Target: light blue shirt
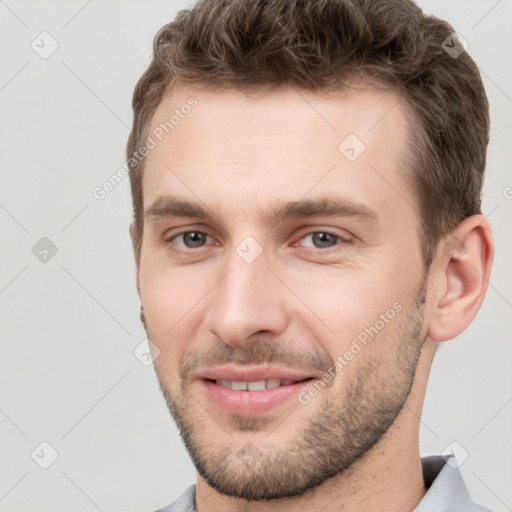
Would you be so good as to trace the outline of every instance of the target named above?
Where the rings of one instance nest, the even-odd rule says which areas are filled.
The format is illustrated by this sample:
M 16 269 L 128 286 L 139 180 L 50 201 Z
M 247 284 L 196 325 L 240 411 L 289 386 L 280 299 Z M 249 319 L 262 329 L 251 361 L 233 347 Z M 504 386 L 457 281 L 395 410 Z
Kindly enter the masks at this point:
M 474 503 L 471 499 L 453 456 L 448 457 L 434 456 L 422 458 L 423 478 L 428 491 L 413 512 L 491 512 L 490 510 Z M 195 512 L 195 485 L 191 485 L 175 502 L 155 512 Z M 447 464 L 448 459 L 451 464 Z

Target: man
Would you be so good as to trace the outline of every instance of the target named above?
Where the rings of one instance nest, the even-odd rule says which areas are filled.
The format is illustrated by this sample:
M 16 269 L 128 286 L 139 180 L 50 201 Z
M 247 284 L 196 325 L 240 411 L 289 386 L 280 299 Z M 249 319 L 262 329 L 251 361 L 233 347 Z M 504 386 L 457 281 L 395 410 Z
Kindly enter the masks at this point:
M 422 404 L 436 344 L 457 337 L 472 322 L 484 298 L 494 252 L 489 222 L 481 215 L 480 200 L 489 130 L 488 104 L 477 68 L 446 22 L 425 15 L 409 0 L 222 0 L 205 0 L 164 27 L 155 38 L 153 61 L 136 86 L 133 102 L 135 117 L 127 149 L 135 213 L 131 231 L 137 265 L 137 288 L 142 302 L 141 317 L 150 339 L 161 389 L 198 473 L 197 483 L 163 511 L 261 511 L 446 510 L 485 511 L 472 502 L 458 471 L 449 457 L 419 458 L 418 435 Z

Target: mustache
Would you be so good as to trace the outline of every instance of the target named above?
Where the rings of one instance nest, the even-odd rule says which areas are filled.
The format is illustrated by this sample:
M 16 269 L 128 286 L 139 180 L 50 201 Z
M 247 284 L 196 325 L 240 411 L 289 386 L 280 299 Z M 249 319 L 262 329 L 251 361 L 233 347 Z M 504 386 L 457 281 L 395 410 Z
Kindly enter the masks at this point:
M 266 365 L 279 366 L 313 373 L 324 372 L 333 365 L 334 361 L 327 352 L 316 349 L 310 352 L 299 352 L 290 344 L 275 340 L 271 341 L 263 340 L 249 343 L 245 346 L 233 346 L 223 343 L 216 344 L 203 352 L 191 351 L 185 354 L 180 362 L 180 376 L 183 383 L 190 379 L 195 371 L 200 368 L 206 368 L 225 364 L 246 365 Z

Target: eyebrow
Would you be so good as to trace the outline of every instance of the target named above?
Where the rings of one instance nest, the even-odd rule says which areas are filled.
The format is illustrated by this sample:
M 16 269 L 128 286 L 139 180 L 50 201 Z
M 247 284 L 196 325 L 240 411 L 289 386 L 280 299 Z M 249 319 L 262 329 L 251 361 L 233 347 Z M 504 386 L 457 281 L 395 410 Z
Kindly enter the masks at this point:
M 325 196 L 320 198 L 310 199 L 305 199 L 289 202 L 277 201 L 266 215 L 266 217 L 276 222 L 286 219 L 294 219 L 324 216 L 354 217 L 366 221 L 377 222 L 381 219 L 376 211 L 371 209 L 366 206 L 338 196 Z M 186 200 L 167 194 L 156 199 L 145 211 L 145 218 L 150 219 L 172 217 L 190 217 L 204 219 L 218 217 L 210 210 L 197 203 Z
M 145 218 L 172 217 L 189 217 L 206 218 L 212 216 L 207 211 L 207 210 L 198 204 L 172 196 L 160 196 L 145 210 Z
M 329 196 L 312 199 L 304 199 L 292 202 L 279 202 L 272 209 L 272 218 L 277 221 L 285 219 L 304 218 L 319 216 L 327 216 L 356 217 L 362 220 L 373 221 L 379 221 L 378 213 L 364 205 L 356 203 L 345 198 L 334 196 Z

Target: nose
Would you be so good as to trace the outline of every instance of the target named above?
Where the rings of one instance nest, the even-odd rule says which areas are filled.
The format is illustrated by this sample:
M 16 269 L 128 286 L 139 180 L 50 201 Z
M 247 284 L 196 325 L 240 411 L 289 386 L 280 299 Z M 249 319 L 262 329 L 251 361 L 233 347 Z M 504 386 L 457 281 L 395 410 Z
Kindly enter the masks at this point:
M 278 336 L 284 332 L 288 324 L 288 318 L 283 288 L 274 274 L 267 266 L 268 262 L 265 256 L 265 252 L 255 261 L 248 263 L 234 251 L 223 273 L 228 271 L 214 289 L 208 311 L 205 318 L 207 327 L 214 335 L 225 343 L 234 346 L 243 346 L 251 342 L 251 337 L 257 333 L 272 336 Z

